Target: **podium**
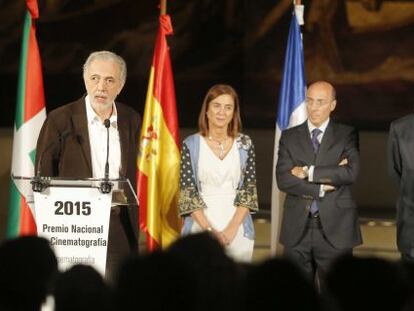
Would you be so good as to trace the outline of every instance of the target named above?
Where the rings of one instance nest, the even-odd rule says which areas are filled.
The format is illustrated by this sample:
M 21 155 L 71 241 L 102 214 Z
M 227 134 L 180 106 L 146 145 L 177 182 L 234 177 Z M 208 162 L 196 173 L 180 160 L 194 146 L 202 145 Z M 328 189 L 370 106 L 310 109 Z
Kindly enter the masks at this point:
M 17 186 L 22 192 L 32 210 L 36 224 L 38 236 L 48 239 L 57 257 L 59 269 L 65 270 L 74 265 L 79 264 L 91 265 L 105 276 L 110 215 L 112 208 L 125 208 L 129 206 L 137 206 L 137 198 L 134 190 L 129 180 L 125 178 L 115 179 L 78 179 L 12 176 Z M 109 183 L 109 193 L 107 187 Z

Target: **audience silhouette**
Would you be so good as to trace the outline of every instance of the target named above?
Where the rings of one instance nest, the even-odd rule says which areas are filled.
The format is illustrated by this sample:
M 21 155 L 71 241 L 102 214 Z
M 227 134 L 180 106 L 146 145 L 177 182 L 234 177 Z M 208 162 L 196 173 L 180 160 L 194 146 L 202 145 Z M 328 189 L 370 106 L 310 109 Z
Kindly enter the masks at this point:
M 59 274 L 57 270 L 57 260 L 47 239 L 31 236 L 21 237 L 3 242 L 0 246 L 0 311 L 40 311 L 47 296 L 53 294 L 55 311 L 84 311 L 141 310 L 220 311 L 264 310 L 351 311 L 382 310 L 405 311 L 414 310 L 414 266 L 408 263 L 393 262 L 378 258 L 364 258 L 348 255 L 337 258 L 326 275 L 324 290 L 319 294 L 315 287 L 297 266 L 287 258 L 271 258 L 256 264 L 244 264 L 235 262 L 227 256 L 224 249 L 216 238 L 207 231 L 180 238 L 167 249 L 147 254 L 130 256 L 122 263 L 112 288 L 104 278 L 91 266 L 77 265 Z
M 298 311 L 303 310 L 311 311 L 322 310 L 322 306 L 317 293 L 310 281 L 294 263 L 285 258 L 273 258 L 251 267 L 245 282 L 244 291 L 245 302 L 244 307 L 245 310 L 284 310 Z
M 0 246 L 0 310 L 27 311 L 38 311 L 52 288 L 54 279 L 57 272 L 57 261 L 54 253 L 46 239 L 33 236 L 25 236 L 3 242 Z
M 185 263 L 185 267 L 191 269 L 196 276 L 196 280 L 191 286 L 191 292 L 196 298 L 193 310 L 227 310 L 240 310 L 243 301 L 241 295 L 242 280 L 245 270 L 242 265 L 238 265 L 226 255 L 224 249 L 216 238 L 211 234 L 207 232 L 198 233 L 186 236 L 176 241 L 167 251 L 175 256 Z
M 326 278 L 327 296 L 330 301 L 331 310 L 351 311 L 366 310 L 391 310 L 395 311 L 402 310 L 408 300 L 410 293 L 408 280 L 399 264 L 376 258 L 361 258 L 348 255 L 339 258 L 334 262 Z
M 195 299 L 192 293 L 192 288 L 195 281 L 194 275 L 184 263 L 171 254 L 159 251 L 147 255 L 133 256 L 126 260 L 122 266 L 118 274 L 118 278 L 115 284 L 115 301 L 117 310 L 133 310 L 137 308 L 144 310 L 194 310 Z
M 55 307 L 55 311 L 108 311 L 113 310 L 113 308 L 110 289 L 106 284 L 101 274 L 96 270 L 90 266 L 82 265 L 76 265 L 59 275 L 56 280 L 54 292 Z

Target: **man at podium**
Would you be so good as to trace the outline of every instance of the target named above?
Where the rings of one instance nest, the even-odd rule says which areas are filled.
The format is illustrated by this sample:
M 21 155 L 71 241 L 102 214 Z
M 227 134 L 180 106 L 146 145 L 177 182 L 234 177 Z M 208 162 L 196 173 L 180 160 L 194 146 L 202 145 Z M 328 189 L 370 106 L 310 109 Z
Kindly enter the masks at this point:
M 127 70 L 125 61 L 119 56 L 109 51 L 98 51 L 90 54 L 83 66 L 83 77 L 87 94 L 78 100 L 62 106 L 50 112 L 41 130 L 37 144 L 36 165 L 35 172 L 40 176 L 71 178 L 114 178 L 125 177 L 129 179 L 134 187 L 136 182 L 136 168 L 137 148 L 141 123 L 141 119 L 138 113 L 128 106 L 115 102 L 116 97 L 121 91 L 125 83 Z M 138 250 L 138 239 L 137 212 L 136 208 L 123 207 L 111 210 L 108 241 L 108 251 L 106 269 L 106 277 L 111 279 L 120 261 L 127 255 Z

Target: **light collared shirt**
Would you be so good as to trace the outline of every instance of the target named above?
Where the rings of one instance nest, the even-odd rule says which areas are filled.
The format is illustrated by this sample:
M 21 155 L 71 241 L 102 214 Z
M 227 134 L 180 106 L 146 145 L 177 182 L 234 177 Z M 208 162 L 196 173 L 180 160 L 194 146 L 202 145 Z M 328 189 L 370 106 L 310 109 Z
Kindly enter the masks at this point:
M 310 137 L 312 136 L 312 131 L 317 128 L 321 131 L 317 137 L 317 138 L 320 144 L 321 143 L 327 127 L 329 123 L 330 119 L 329 117 L 328 119 L 321 124 L 321 126 L 317 127 L 310 122 L 308 118 L 308 120 L 307 123 L 309 131 Z M 308 180 L 309 182 L 313 182 L 314 165 L 310 165 L 308 169 Z M 322 184 L 320 187 L 319 195 L 320 197 L 324 197 L 325 193 L 322 189 Z
M 88 124 L 89 139 L 91 151 L 91 157 L 93 178 L 105 178 L 105 168 L 107 153 L 107 130 L 102 121 L 93 109 L 91 105 L 89 96 L 86 96 L 85 100 L 87 120 Z M 109 165 L 109 178 L 119 178 L 119 174 L 121 167 L 121 157 L 120 140 L 117 123 L 117 113 L 116 106 L 113 102 L 113 111 L 109 119 L 110 120 L 109 135 L 109 157 L 108 161 Z

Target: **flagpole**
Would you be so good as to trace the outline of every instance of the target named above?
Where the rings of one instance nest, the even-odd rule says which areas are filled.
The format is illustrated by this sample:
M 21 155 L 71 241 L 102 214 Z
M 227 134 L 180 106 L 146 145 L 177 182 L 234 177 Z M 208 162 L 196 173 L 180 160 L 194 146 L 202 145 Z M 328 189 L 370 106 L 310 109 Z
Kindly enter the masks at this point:
M 161 0 L 160 7 L 160 15 L 165 15 L 167 12 L 167 0 Z
M 271 215 L 271 256 L 279 255 L 283 251 L 282 246 L 279 242 L 279 238 L 281 223 L 283 216 L 283 208 L 284 194 L 278 190 L 275 173 L 276 165 L 278 157 L 278 146 L 282 131 L 290 127 L 300 124 L 306 120 L 306 110 L 304 106 L 304 101 L 306 84 L 304 76 L 304 65 L 302 45 L 297 42 L 300 41 L 300 30 L 295 27 L 294 18 L 298 22 L 297 24 L 300 28 L 296 8 L 302 6 L 301 10 L 299 10 L 299 14 L 303 14 L 303 4 L 298 4 L 298 0 L 293 0 L 295 14 L 292 18 L 289 30 L 288 39 L 285 57 L 285 62 L 281 84 L 281 88 L 279 96 L 279 101 L 278 114 L 276 123 L 275 136 L 272 182 Z M 303 20 L 303 16 L 301 16 L 300 20 Z M 296 81 L 293 83 L 289 82 Z
M 181 220 L 178 211 L 180 159 L 179 132 L 178 119 L 176 107 L 173 74 L 168 44 L 165 36 L 174 34 L 170 18 L 166 11 L 167 0 L 160 0 L 159 5 L 160 12 L 158 33 L 156 38 L 153 58 L 151 67 L 144 112 L 142 120 L 142 130 L 140 136 L 140 147 L 137 160 L 137 192 L 140 204 L 139 215 L 140 228 L 145 232 L 148 251 L 165 248 L 180 237 Z
M 35 21 L 39 16 L 38 4 L 36 0 L 26 0 L 26 5 L 27 11 L 23 26 L 23 32 L 21 49 L 20 53 L 18 86 L 14 127 L 11 175 L 19 176 L 34 176 L 34 160 L 32 157 L 33 153 L 36 149 L 36 144 L 39 133 L 46 116 L 45 102 L 41 61 L 38 43 L 37 43 Z M 36 234 L 36 225 L 34 219 L 33 205 L 28 198 L 33 196 L 31 188 L 27 189 L 20 184 L 11 179 L 10 184 L 10 199 L 7 229 L 7 237 L 12 238 L 22 235 L 31 235 Z

